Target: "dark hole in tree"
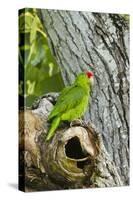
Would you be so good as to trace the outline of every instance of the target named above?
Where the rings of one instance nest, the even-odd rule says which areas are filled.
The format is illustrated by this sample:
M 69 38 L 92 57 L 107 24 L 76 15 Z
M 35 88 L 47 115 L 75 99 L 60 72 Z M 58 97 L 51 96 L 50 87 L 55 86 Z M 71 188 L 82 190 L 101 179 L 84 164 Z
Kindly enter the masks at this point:
M 81 147 L 80 142 L 78 137 L 75 137 L 71 138 L 65 146 L 65 148 L 66 156 L 70 158 L 77 159 L 81 159 L 86 157 L 86 156 L 83 152 Z

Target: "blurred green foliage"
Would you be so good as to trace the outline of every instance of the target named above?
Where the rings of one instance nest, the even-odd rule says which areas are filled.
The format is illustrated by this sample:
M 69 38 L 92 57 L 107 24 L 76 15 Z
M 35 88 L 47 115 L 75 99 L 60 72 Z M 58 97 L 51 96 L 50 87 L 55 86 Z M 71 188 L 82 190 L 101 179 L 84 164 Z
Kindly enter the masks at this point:
M 19 13 L 19 94 L 21 98 L 25 99 L 26 105 L 27 106 L 31 106 L 31 105 L 35 98 L 49 92 L 55 91 L 57 92 L 61 90 L 64 86 L 64 85 L 59 68 L 48 46 L 47 36 L 44 31 L 42 24 L 38 16 L 37 9 L 22 9 Z
M 130 15 L 128 14 L 121 14 L 121 15 L 129 24 L 130 20 Z

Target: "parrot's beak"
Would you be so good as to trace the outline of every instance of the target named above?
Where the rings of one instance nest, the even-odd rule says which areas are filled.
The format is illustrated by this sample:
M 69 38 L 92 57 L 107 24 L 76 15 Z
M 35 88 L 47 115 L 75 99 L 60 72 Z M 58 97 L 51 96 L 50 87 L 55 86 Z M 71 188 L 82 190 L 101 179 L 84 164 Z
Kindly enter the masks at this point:
M 90 81 L 91 86 L 94 86 L 94 78 L 92 77 L 91 76 Z

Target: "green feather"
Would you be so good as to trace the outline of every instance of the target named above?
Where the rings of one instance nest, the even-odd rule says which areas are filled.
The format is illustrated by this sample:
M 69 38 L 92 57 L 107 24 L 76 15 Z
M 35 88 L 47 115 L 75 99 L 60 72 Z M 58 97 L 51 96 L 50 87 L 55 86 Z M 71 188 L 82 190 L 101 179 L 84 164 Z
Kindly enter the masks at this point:
M 61 97 L 60 99 L 55 106 L 53 110 L 49 116 L 49 120 L 50 119 L 58 115 L 61 115 L 68 110 L 73 108 L 77 106 L 82 100 L 85 94 L 85 92 L 83 88 L 82 87 L 78 87 L 74 86 L 76 87 L 71 88 L 68 93 L 64 95 L 62 99 Z
M 57 102 L 53 109 L 48 117 L 48 119 L 52 120 L 53 119 L 50 130 L 49 129 L 48 135 L 46 140 L 48 140 L 53 136 L 55 131 L 59 125 L 60 121 L 71 121 L 75 119 L 80 118 L 85 112 L 87 108 L 90 94 L 90 82 L 86 75 L 87 74 L 81 73 L 75 80 L 74 84 L 64 89 L 63 90 L 57 100 Z
M 61 118 L 57 117 L 53 119 L 55 120 L 52 121 L 52 125 L 49 131 L 47 136 L 46 141 L 51 140 L 49 139 L 53 136 L 54 132 L 59 125 L 60 121 L 60 119 Z

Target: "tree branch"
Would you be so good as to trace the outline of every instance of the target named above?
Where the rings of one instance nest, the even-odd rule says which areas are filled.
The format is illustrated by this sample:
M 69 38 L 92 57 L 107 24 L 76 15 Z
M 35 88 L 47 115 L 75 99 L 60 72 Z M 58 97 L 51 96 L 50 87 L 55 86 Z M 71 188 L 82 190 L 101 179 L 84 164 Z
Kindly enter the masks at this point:
M 34 102 L 31 110 L 20 111 L 19 119 L 20 127 L 19 133 L 20 135 L 20 158 L 20 189 L 28 191 L 39 190 L 55 190 L 70 188 L 85 188 L 94 187 L 119 186 L 123 185 L 123 184 L 119 175 L 116 167 L 105 149 L 102 139 L 101 135 L 95 127 L 91 123 L 87 124 L 83 121 L 76 120 L 71 123 L 61 123 L 60 127 L 56 131 L 52 139 L 48 142 L 45 141 L 46 136 L 50 125 L 50 123 L 47 118 L 52 108 L 56 101 L 58 94 L 54 93 L 51 93 L 39 98 L 36 102 Z

